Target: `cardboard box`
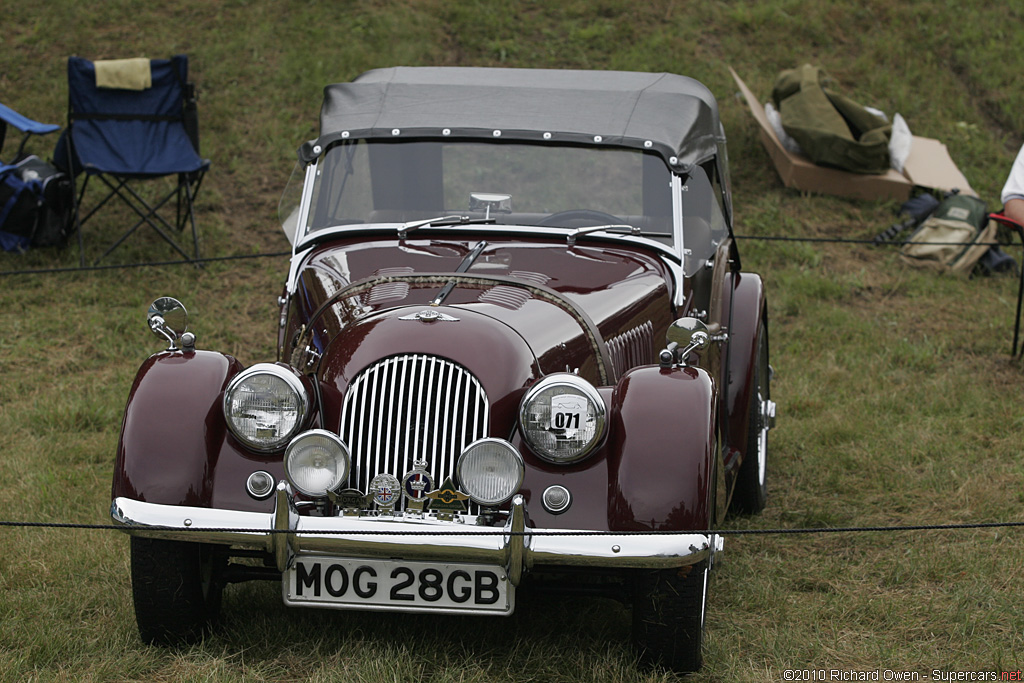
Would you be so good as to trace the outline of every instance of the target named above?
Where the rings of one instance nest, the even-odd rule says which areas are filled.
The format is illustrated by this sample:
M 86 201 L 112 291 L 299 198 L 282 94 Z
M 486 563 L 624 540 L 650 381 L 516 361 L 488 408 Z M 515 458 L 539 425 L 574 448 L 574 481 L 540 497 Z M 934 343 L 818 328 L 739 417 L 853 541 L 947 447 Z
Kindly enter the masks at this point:
M 785 149 L 773 130 L 762 105 L 731 67 L 730 71 L 741 91 L 759 127 L 760 138 L 785 186 L 804 191 L 866 199 L 889 199 L 902 201 L 908 199 L 914 187 L 938 190 L 950 190 L 957 188 L 968 194 L 976 194 L 951 158 L 945 145 L 937 140 L 914 136 L 903 174 L 891 169 L 884 174 L 858 174 L 817 165 L 802 155 L 795 154 Z

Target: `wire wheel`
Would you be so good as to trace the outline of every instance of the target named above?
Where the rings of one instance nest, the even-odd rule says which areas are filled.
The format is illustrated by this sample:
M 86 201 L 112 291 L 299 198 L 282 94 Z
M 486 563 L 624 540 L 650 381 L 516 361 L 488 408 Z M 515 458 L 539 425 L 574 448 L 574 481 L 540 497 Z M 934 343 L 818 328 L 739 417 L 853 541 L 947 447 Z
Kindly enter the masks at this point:
M 768 360 L 768 340 L 767 329 L 762 321 L 759 337 L 753 384 L 750 394 L 748 409 L 748 428 L 746 454 L 738 472 L 731 506 L 733 511 L 743 514 L 755 514 L 763 511 L 767 501 L 767 476 L 768 436 L 774 418 L 775 406 L 770 397 L 770 383 L 771 371 Z

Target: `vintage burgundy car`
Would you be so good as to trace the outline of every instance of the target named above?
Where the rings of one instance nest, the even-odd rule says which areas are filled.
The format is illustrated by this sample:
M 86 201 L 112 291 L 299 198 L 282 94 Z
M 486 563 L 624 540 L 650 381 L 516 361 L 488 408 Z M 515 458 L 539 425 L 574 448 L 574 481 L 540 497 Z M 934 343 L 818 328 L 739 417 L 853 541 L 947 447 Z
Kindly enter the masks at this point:
M 693 79 L 671 74 L 475 68 L 390 68 L 325 88 L 320 137 L 301 146 L 296 174 L 282 201 L 283 224 L 294 249 L 277 316 L 278 358 L 248 366 L 228 355 L 199 347 L 178 301 L 162 297 L 149 310 L 149 325 L 170 347 L 143 362 L 127 402 L 112 488 L 112 516 L 131 534 L 132 584 L 138 627 L 147 643 L 176 643 L 200 638 L 217 612 L 224 584 L 249 579 L 279 580 L 286 604 L 346 609 L 508 616 L 517 600 L 548 588 L 616 595 L 633 608 L 633 637 L 642 659 L 683 671 L 700 667 L 708 575 L 723 539 L 712 533 L 728 509 L 755 513 L 765 506 L 766 437 L 773 423 L 765 294 L 761 278 L 742 269 L 734 239 L 724 135 L 713 95 Z

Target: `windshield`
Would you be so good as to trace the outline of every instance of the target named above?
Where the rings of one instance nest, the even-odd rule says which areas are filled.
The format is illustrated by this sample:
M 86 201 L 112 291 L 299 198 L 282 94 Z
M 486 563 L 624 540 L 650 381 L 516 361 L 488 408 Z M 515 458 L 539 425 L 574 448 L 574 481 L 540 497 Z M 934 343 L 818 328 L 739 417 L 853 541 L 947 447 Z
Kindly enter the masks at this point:
M 462 215 L 493 220 L 497 224 L 572 228 L 613 224 L 639 227 L 640 233 L 672 245 L 672 212 L 671 171 L 656 154 L 627 149 L 453 140 L 403 142 L 354 140 L 332 146 L 319 161 L 305 235 L 343 225 L 378 223 L 402 223 L 448 215 Z

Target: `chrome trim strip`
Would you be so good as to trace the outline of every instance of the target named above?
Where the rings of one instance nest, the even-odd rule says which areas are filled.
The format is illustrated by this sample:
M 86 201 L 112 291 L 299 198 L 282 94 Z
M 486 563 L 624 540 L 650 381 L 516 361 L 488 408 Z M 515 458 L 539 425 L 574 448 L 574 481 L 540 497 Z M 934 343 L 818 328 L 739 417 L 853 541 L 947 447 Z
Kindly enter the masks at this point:
M 287 490 L 278 487 L 278 511 L 263 513 L 153 504 L 120 497 L 112 502 L 111 517 L 131 535 L 220 544 L 271 552 L 281 567 L 281 555 L 307 552 L 355 557 L 491 564 L 506 567 L 511 577 L 538 566 L 562 566 L 659 569 L 693 565 L 710 557 L 715 540 L 707 535 L 691 533 L 641 535 L 572 535 L 573 530 L 529 528 L 526 506 L 521 497 L 514 501 L 504 534 L 477 535 L 497 528 L 475 526 L 473 516 L 464 523 L 448 523 L 430 519 L 407 519 L 400 516 L 371 518 L 298 516 L 291 507 Z M 440 532 L 444 535 L 405 536 L 401 533 Z M 270 533 L 275 528 L 292 534 Z M 522 527 L 525 535 L 512 534 Z
M 489 225 L 441 226 L 432 226 L 430 230 L 459 233 L 476 233 L 485 232 L 491 235 L 520 235 L 550 237 L 560 241 L 565 240 L 574 229 L 566 228 L 488 224 Z M 312 233 L 306 234 L 301 240 L 297 240 L 297 248 L 312 247 L 329 238 L 338 238 L 354 234 L 367 233 L 373 234 L 384 233 L 394 233 L 401 227 L 402 223 L 372 223 L 324 228 Z M 674 249 L 654 239 L 643 236 L 610 234 L 597 239 L 615 242 L 620 241 L 653 249 L 677 261 L 681 255 Z
M 667 263 L 675 279 L 675 290 L 672 302 L 678 307 L 685 305 L 685 283 L 686 275 L 684 271 L 685 257 L 684 231 L 683 219 L 682 178 L 677 174 L 672 174 L 672 204 L 674 232 L 676 253 L 674 255 L 678 263 Z
M 314 250 L 315 244 L 301 251 L 297 251 L 294 247 L 289 266 L 289 272 L 287 278 L 287 292 L 290 297 L 297 292 L 299 270 L 300 264 L 304 264 L 306 257 Z
M 319 173 L 319 159 L 306 166 L 303 184 L 303 189 L 301 197 L 295 232 L 295 243 L 293 246 L 293 254 L 297 252 L 297 246 L 300 241 L 300 231 L 304 234 L 308 234 L 309 215 L 311 208 L 313 191 L 316 177 Z

